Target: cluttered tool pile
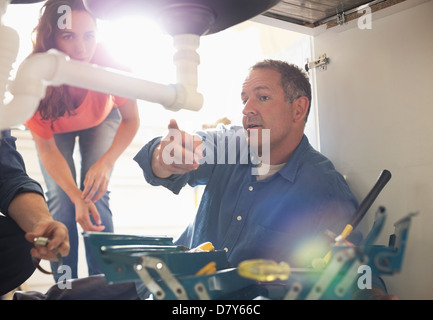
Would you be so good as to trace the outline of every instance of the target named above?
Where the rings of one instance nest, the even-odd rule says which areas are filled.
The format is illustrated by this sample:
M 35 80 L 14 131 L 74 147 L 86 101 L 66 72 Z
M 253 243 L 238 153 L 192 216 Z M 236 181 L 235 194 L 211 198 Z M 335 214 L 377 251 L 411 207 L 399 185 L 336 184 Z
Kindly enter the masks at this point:
M 358 246 L 343 241 L 359 223 L 391 176 L 390 171 L 384 170 L 369 193 L 361 203 L 352 220 L 335 240 L 327 255 L 313 260 L 310 268 L 291 268 L 288 263 L 259 259 L 242 261 L 237 267 L 230 266 L 224 250 L 215 250 L 210 242 L 193 249 L 175 245 L 171 237 L 152 237 L 92 232 L 84 233 L 85 240 L 96 254 L 107 281 L 111 283 L 134 281 L 141 281 L 148 289 L 155 299 L 161 300 L 258 299 L 287 299 L 291 300 L 350 299 L 354 288 L 369 289 L 372 275 L 391 275 L 401 270 L 411 219 L 415 214 L 410 214 L 395 223 L 395 233 L 391 235 L 389 245 L 374 245 L 386 222 L 386 208 L 381 206 L 377 209 L 374 223 L 368 234 Z

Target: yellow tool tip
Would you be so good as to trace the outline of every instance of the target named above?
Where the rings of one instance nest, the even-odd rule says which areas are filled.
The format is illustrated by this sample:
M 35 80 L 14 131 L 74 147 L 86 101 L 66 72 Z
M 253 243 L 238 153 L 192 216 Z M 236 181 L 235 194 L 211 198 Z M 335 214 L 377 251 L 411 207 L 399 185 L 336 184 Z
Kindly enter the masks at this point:
M 214 251 L 215 249 L 211 242 L 206 242 L 201 244 L 197 247 L 189 250 L 191 252 L 197 252 L 210 251 Z
M 246 278 L 249 278 L 254 280 L 267 282 L 274 281 L 278 279 L 283 280 L 288 280 L 290 272 L 290 267 L 287 263 L 283 262 L 278 263 L 274 261 L 270 260 L 258 259 L 252 259 L 241 262 L 238 267 L 238 274 Z

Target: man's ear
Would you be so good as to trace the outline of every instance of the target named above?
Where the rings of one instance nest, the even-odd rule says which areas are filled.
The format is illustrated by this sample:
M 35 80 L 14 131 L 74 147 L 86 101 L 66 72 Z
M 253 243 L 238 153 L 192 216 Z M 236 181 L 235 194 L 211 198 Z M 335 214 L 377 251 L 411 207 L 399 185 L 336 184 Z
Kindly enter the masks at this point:
M 305 118 L 308 112 L 309 103 L 309 99 L 304 96 L 300 96 L 302 97 L 297 98 L 293 103 L 294 120 L 297 122 L 301 121 L 305 121 Z

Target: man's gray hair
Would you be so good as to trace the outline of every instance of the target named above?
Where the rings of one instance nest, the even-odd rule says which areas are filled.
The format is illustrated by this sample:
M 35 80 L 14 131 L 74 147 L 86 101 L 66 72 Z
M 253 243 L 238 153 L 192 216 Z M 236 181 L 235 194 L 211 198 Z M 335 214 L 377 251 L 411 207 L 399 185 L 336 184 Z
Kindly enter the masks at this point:
M 311 103 L 311 85 L 309 81 L 308 75 L 301 69 L 297 66 L 283 61 L 277 60 L 268 59 L 257 63 L 250 68 L 251 70 L 258 69 L 271 69 L 277 71 L 281 76 L 281 85 L 285 93 L 286 99 L 289 103 L 293 103 L 297 98 L 304 96 L 308 98 L 309 102 L 308 109 L 307 113 L 305 117 L 306 122 L 310 111 Z

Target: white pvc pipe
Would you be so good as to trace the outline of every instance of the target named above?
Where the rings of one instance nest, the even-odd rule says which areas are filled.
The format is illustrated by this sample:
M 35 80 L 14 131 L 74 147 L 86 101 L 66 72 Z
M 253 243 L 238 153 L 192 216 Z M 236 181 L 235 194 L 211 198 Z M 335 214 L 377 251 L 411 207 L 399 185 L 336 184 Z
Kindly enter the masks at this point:
M 47 54 L 56 56 L 56 69 L 51 79 L 47 79 L 51 85 L 57 86 L 63 84 L 79 87 L 110 94 L 121 96 L 132 99 L 141 99 L 161 104 L 167 108 L 174 104 L 176 97 L 175 87 L 168 85 L 164 85 L 144 80 L 134 77 L 130 74 L 70 59 L 62 53 L 51 49 Z
M 22 63 L 11 86 L 10 91 L 14 97 L 10 106 L 0 107 L 0 130 L 25 122 L 34 114 L 41 99 L 45 96 L 46 86 L 51 85 L 56 86 L 64 84 L 120 96 L 131 99 L 139 99 L 161 104 L 167 109 L 175 111 L 182 109 L 197 110 L 201 108 L 203 101 L 202 95 L 196 92 L 196 88 L 188 91 L 191 87 L 179 83 L 174 85 L 164 85 L 136 78 L 129 74 L 70 59 L 64 54 L 56 50 L 51 50 L 45 53 L 33 54 Z
M 174 111 L 185 109 L 197 111 L 202 107 L 203 101 L 202 95 L 197 92 L 197 88 L 196 81 L 194 85 L 181 81 L 175 84 L 165 85 L 137 78 L 127 73 L 69 59 L 69 57 L 59 51 L 51 49 L 44 55 L 52 55 L 56 57 L 56 64 L 53 76 L 45 79 L 52 85 L 57 85 L 66 84 L 133 99 L 139 99 L 160 104 L 167 109 Z M 191 69 L 185 70 L 181 69 L 177 70 L 178 74 L 184 72 L 194 76 L 196 78 L 197 69 L 193 70 Z
M 9 129 L 14 126 L 21 124 L 27 120 L 32 117 L 37 108 L 40 101 L 39 97 L 32 95 L 22 95 L 16 96 L 6 105 L 0 107 L 0 130 L 4 130 Z
M 196 51 L 199 46 L 199 36 L 192 34 L 182 34 L 173 36 L 173 44 L 177 52 L 174 54 L 173 61 L 176 67 L 177 82 L 189 86 L 197 88 L 198 83 L 197 70 L 198 66 L 200 63 L 200 57 Z
M 0 27 L 0 106 L 3 106 L 6 95 L 10 74 L 12 66 L 16 59 L 18 53 L 19 43 L 19 37 L 17 32 L 13 29 L 4 25 L 1 22 Z M 19 109 L 11 108 L 4 109 L 0 107 L 0 129 L 6 129 L 21 122 L 16 121 L 21 118 L 16 114 Z M 9 1 L 0 1 L 0 15 L 3 16 L 6 11 L 6 8 Z M 8 124 L 12 123 L 12 125 Z
M 64 84 L 79 87 L 110 94 L 117 95 L 132 99 L 141 99 L 161 104 L 165 106 L 169 106 L 174 103 L 176 96 L 175 90 L 173 86 L 159 84 L 136 78 L 129 74 L 70 59 L 68 56 L 56 50 L 49 50 L 49 52 L 33 54 L 23 62 L 18 70 L 16 78 L 11 88 L 11 93 L 15 95 L 24 93 L 40 95 L 41 86 L 46 87 L 47 85 L 58 86 Z
M 196 51 L 198 49 L 200 42 L 200 36 L 193 34 L 181 34 L 173 36 L 173 40 L 174 47 L 178 51 L 174 54 L 173 61 L 176 67 L 176 75 L 177 83 L 182 85 L 186 96 L 182 97 L 181 104 L 188 107 L 191 110 L 199 111 L 203 104 L 203 96 L 197 92 L 198 82 L 198 66 L 200 63 L 200 57 Z M 180 88 L 178 92 L 181 92 Z
M 0 103 L 0 131 L 27 121 L 36 111 L 40 101 L 45 95 L 47 85 L 57 86 L 65 84 L 132 99 L 138 99 L 161 104 L 167 109 L 174 111 L 185 109 L 196 111 L 200 110 L 203 104 L 203 96 L 197 92 L 197 67 L 200 62 L 199 55 L 195 52 L 199 44 L 199 35 L 180 35 L 174 37 L 174 45 L 178 50 L 173 60 L 176 66 L 177 84 L 164 85 L 136 78 L 130 74 L 70 59 L 67 55 L 53 49 L 47 52 L 34 54 L 30 56 L 22 63 L 17 72 L 15 80 L 11 83 L 10 92 L 14 97 L 8 104 Z M 15 59 L 18 46 L 15 30 L 0 25 L 0 85 L 0 95 L 4 98 L 6 91 L 6 85 L 12 65 Z

